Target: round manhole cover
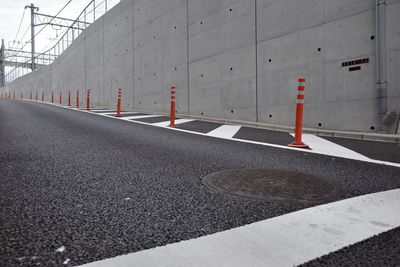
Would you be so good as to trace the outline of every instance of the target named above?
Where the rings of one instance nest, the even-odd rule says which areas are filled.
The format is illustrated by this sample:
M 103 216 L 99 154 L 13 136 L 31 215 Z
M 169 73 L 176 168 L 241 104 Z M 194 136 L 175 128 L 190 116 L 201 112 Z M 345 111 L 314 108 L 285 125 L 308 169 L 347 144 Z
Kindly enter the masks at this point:
M 248 169 L 235 169 L 231 170 L 226 170 L 210 174 L 203 178 L 203 183 L 209 187 L 219 191 L 237 196 L 272 201 L 308 202 L 338 199 L 342 194 L 342 188 L 338 183 L 322 178 L 298 172 L 278 170 Z

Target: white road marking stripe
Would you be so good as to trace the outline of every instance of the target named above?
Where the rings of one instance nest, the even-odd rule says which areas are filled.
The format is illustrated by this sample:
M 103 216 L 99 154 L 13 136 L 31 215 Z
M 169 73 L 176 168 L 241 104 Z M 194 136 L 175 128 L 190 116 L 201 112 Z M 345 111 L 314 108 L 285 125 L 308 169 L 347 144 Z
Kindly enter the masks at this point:
M 241 127 L 242 126 L 234 125 L 223 125 L 219 127 L 208 133 L 206 134 L 209 136 L 224 138 L 231 138 L 238 132 Z
M 121 115 L 126 114 L 130 114 L 135 115 L 133 114 L 137 114 L 140 112 L 120 112 Z M 118 113 L 115 111 L 108 113 L 101 113 L 104 115 L 115 115 Z
M 110 112 L 116 113 L 116 112 L 115 110 L 111 110 L 106 109 L 102 110 L 91 110 L 89 111 L 94 113 L 101 112 L 108 112 L 112 113 Z M 75 108 L 71 108 L 76 110 L 78 109 Z M 85 110 L 79 110 L 82 111 L 87 111 Z M 105 114 L 107 113 L 103 113 L 101 114 Z
M 177 125 L 189 122 L 194 121 L 194 119 L 176 119 L 175 121 L 175 125 Z M 155 126 L 166 127 L 170 125 L 170 121 L 168 120 L 169 121 L 165 121 L 157 123 L 153 123 L 151 124 Z
M 145 118 L 160 117 L 164 115 L 139 115 L 137 116 L 121 117 L 119 119 L 127 120 L 136 119 L 143 119 Z
M 304 149 L 300 149 L 287 146 L 280 145 L 262 142 L 248 140 L 244 139 L 234 138 L 228 138 L 214 137 L 217 138 L 225 139 L 237 142 L 247 143 L 277 148 L 295 151 L 302 153 L 321 154 L 317 151 L 310 150 Z M 395 167 L 400 168 L 400 163 L 391 162 L 379 160 L 371 159 L 364 160 L 359 160 L 362 161 L 377 164 Z M 152 125 L 150 126 L 161 127 L 150 123 L 143 122 L 126 119 L 128 117 L 121 118 L 108 116 L 104 116 L 111 119 L 123 119 L 128 122 L 146 125 Z M 168 129 L 198 135 L 203 136 L 207 136 L 207 134 L 176 128 L 166 128 Z M 38 102 L 40 103 L 68 109 L 70 108 L 56 104 L 47 103 L 43 102 Z M 84 110 L 78 110 L 78 111 L 96 115 L 103 116 L 102 114 L 98 113 L 89 112 Z M 35 102 L 37 101 L 25 100 L 20 101 L 28 101 Z M 164 116 L 162 115 L 154 115 L 157 116 Z
M 384 232 L 400 226 L 400 214 L 398 210 L 400 203 L 400 189 L 396 189 L 357 197 L 302 210 L 222 232 L 190 240 L 159 247 L 83 265 L 87 267 L 98 267 L 159 266 L 273 266 L 295 266 Z
M 315 135 L 309 134 L 302 134 L 302 141 L 306 144 L 313 150 L 321 154 L 340 157 L 359 160 L 366 161 L 370 160 L 370 158 L 356 152 L 347 148 L 334 143 L 322 138 Z M 293 136 L 295 134 L 290 134 Z

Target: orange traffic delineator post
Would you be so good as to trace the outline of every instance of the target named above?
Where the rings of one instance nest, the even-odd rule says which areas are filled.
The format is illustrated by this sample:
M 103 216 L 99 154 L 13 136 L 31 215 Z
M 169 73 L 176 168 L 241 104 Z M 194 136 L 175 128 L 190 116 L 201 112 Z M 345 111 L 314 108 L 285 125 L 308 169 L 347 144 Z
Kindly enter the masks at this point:
M 68 106 L 71 106 L 71 93 L 69 89 L 68 94 Z
M 299 84 L 298 89 L 297 102 L 296 109 L 296 113 L 295 134 L 295 141 L 288 145 L 288 146 L 292 147 L 303 148 L 309 148 L 309 146 L 303 143 L 302 140 L 302 126 L 303 114 L 304 98 L 305 82 L 305 78 L 301 76 L 298 80 Z
M 59 101 L 60 106 L 62 103 L 62 93 L 60 90 Z
M 32 100 L 32 91 L 30 91 L 30 100 Z
M 87 92 L 86 106 L 86 110 L 89 111 L 90 109 L 90 89 L 88 89 Z
M 21 100 L 23 100 L 23 93 L 21 91 Z
M 76 108 L 79 108 L 79 90 L 77 90 L 76 101 Z
M 54 92 L 52 91 L 51 99 L 51 103 L 54 103 Z
M 175 85 L 171 85 L 171 102 L 170 119 L 170 123 L 169 127 L 170 127 L 174 128 L 175 124 L 175 109 L 176 111 L 175 101 L 176 87 Z
M 121 117 L 121 104 L 122 90 L 120 87 L 118 90 L 117 106 L 117 112 L 116 117 Z

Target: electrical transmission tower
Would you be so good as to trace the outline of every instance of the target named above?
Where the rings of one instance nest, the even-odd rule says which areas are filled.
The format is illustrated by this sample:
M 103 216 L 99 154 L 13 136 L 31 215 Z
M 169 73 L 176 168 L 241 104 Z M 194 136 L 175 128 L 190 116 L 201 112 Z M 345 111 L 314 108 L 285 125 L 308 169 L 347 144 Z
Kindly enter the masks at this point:
M 0 50 L 0 86 L 5 86 L 5 67 L 13 67 L 17 68 L 30 69 L 33 71 L 39 67 L 50 64 L 51 62 L 56 56 L 55 54 L 46 54 L 47 59 L 43 58 L 41 59 L 37 58 L 41 55 L 35 52 L 35 38 L 47 25 L 83 31 L 90 23 L 85 21 L 75 20 L 59 17 L 57 16 L 63 9 L 58 12 L 56 16 L 48 15 L 39 13 L 39 8 L 32 3 L 29 5 L 25 6 L 25 9 L 30 9 L 31 19 L 31 36 L 30 40 L 31 46 L 31 52 L 23 51 L 24 46 L 20 49 L 6 49 L 4 45 L 4 40 L 2 40 L 2 44 Z M 39 26 L 43 27 L 35 34 L 35 27 L 39 27 Z M 36 17 L 41 23 L 36 23 Z
M 35 10 L 39 11 L 39 8 L 34 6 L 34 5 L 32 2 L 31 5 L 27 6 L 25 6 L 25 9 L 30 8 L 31 10 L 31 67 L 32 71 L 36 69 L 35 62 L 35 23 Z

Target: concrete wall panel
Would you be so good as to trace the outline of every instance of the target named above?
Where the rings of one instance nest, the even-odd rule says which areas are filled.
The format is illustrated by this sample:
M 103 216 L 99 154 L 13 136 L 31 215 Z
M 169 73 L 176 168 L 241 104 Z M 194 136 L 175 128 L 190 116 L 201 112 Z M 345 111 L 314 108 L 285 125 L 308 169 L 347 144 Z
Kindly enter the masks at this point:
M 104 90 L 104 37 L 103 33 L 104 21 L 102 17 L 85 30 L 85 55 L 86 77 L 86 88 L 91 90 L 91 105 L 97 106 L 101 107 L 106 105 L 106 98 Z
M 209 1 L 203 5 L 199 6 L 201 1 L 189 1 L 189 81 L 190 113 L 194 115 L 256 121 L 256 94 L 255 31 L 255 2 L 247 0 L 237 1 Z
M 114 107 L 116 109 L 118 89 L 122 88 L 122 108 L 126 110 L 133 110 L 134 103 L 133 88 L 133 33 L 132 28 L 133 22 L 132 1 L 128 0 L 129 1 L 124 1 L 117 5 L 103 16 L 104 24 L 104 71 L 103 75 L 105 92 L 105 106 Z
M 72 104 L 75 105 L 76 89 L 80 90 L 81 106 L 84 102 L 86 89 L 91 89 L 92 106 L 115 108 L 118 88 L 123 88 L 123 109 L 168 113 L 170 104 L 170 86 L 174 83 L 177 87 L 176 101 L 178 113 L 220 118 L 254 121 L 293 126 L 295 117 L 295 102 L 297 91 L 297 77 L 306 76 L 304 126 L 315 128 L 360 131 L 375 131 L 377 127 L 377 107 L 375 81 L 375 0 L 322 0 L 124 0 L 87 28 L 53 64 L 19 78 L 6 86 L 5 91 L 16 91 L 17 98 L 22 90 L 28 98 L 30 91 L 46 91 L 46 99 L 50 99 L 52 90 L 58 102 L 59 92 L 63 92 L 63 104 L 67 104 L 67 92 L 72 91 Z M 387 51 L 388 109 L 400 111 L 400 17 L 400 0 L 387 0 Z M 350 71 L 348 66 L 342 67 L 343 62 L 367 57 L 369 63 L 361 64 L 359 70 Z
M 263 41 L 278 37 L 298 31 L 319 25 L 323 23 L 323 1 L 317 0 L 296 0 L 298 1 L 288 0 L 273 1 L 267 0 L 257 0 L 258 9 L 257 12 L 258 34 L 258 40 Z
M 162 2 L 156 1 L 160 6 L 153 8 L 147 7 L 155 5 L 152 1 L 142 2 L 139 1 L 135 2 L 135 9 L 134 22 L 140 25 L 134 29 L 134 61 L 135 77 L 134 81 L 135 95 L 135 105 L 137 109 L 150 111 L 165 112 L 169 112 L 170 100 L 170 85 L 175 84 L 177 88 L 176 104 L 178 113 L 188 113 L 187 64 L 187 6 L 186 1 L 167 0 Z M 141 18 L 144 21 L 136 21 Z

